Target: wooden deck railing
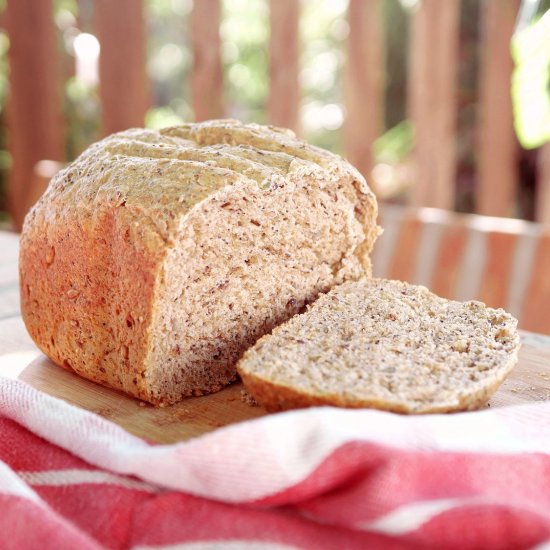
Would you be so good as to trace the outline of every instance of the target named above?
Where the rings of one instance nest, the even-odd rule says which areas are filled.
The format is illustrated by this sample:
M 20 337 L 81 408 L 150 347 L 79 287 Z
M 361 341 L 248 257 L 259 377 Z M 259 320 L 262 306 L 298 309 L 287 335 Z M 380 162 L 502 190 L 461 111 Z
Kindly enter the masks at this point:
M 411 204 L 452 209 L 454 204 L 456 173 L 456 126 L 460 0 L 422 0 L 419 9 L 412 15 L 409 52 L 408 112 L 415 126 L 414 173 L 415 184 L 411 197 Z M 10 40 L 9 144 L 13 162 L 8 194 L 10 209 L 15 226 L 19 228 L 36 190 L 31 189 L 34 167 L 42 159 L 63 160 L 63 136 L 65 131 L 61 109 L 60 81 L 52 15 L 52 0 L 8 0 L 6 19 Z M 486 0 L 482 5 L 479 87 L 480 97 L 477 119 L 477 163 L 476 212 L 496 216 L 513 216 L 518 190 L 516 140 L 513 133 L 509 89 L 512 65 L 509 44 L 518 7 L 518 0 Z M 146 71 L 146 28 L 142 0 L 95 0 L 95 32 L 101 43 L 100 70 L 100 90 L 103 134 L 142 124 L 150 99 Z M 372 166 L 371 145 L 381 131 L 384 42 L 380 0 L 350 0 L 348 10 L 350 28 L 344 94 L 347 117 L 344 128 L 346 155 L 368 178 Z M 300 99 L 299 76 L 299 31 L 300 5 L 298 0 L 271 0 L 269 55 L 270 65 L 270 91 L 267 109 L 271 123 L 297 129 Z M 194 1 L 190 25 L 194 64 L 191 78 L 192 101 L 196 120 L 225 116 L 219 30 L 221 14 L 220 0 Z M 550 149 L 548 144 L 540 155 L 536 207 L 537 221 L 550 222 Z

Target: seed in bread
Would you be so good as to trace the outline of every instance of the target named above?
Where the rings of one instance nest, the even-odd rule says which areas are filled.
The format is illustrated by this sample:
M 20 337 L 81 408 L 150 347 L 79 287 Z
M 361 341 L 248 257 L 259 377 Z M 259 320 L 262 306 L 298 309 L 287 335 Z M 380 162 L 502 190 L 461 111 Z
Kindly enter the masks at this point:
M 378 234 L 376 200 L 359 173 L 340 157 L 304 143 L 287 130 L 232 121 L 212 121 L 159 130 L 134 129 L 115 134 L 91 146 L 77 160 L 54 177 L 43 197 L 27 216 L 22 234 L 20 264 L 22 314 L 29 332 L 39 347 L 56 363 L 94 381 L 118 389 L 155 404 L 173 403 L 186 396 L 216 392 L 236 377 L 235 363 L 245 349 L 260 337 L 336 284 L 370 274 L 369 253 Z
M 247 352 L 238 364 L 238 371 L 248 392 L 262 405 L 270 411 L 319 405 L 332 405 L 346 407 L 371 407 L 403 413 L 446 412 L 478 408 L 485 403 L 516 363 L 519 344 L 516 320 L 502 309 L 492 309 L 479 302 L 472 301 L 463 303 L 440 298 L 423 287 L 396 281 L 377 279 L 364 279 L 354 282 L 346 282 L 321 297 L 302 314 L 296 316 L 262 338 Z

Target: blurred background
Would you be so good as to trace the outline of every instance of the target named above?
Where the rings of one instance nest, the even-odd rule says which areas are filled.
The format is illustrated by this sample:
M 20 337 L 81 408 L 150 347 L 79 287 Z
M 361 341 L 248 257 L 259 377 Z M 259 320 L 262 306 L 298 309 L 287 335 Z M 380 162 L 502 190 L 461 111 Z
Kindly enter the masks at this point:
M 310 142 L 345 155 L 359 167 L 382 200 L 550 222 L 550 153 L 543 143 L 550 138 L 548 106 L 549 43 L 530 45 L 529 59 L 538 58 L 539 67 L 520 71 L 521 47 L 514 70 L 512 39 L 514 32 L 535 26 L 550 2 L 501 0 L 198 0 L 14 0 L 0 5 L 0 208 L 2 219 L 18 228 L 25 213 L 59 165 L 74 158 L 92 142 L 109 133 L 133 126 L 159 127 L 208 118 L 227 117 L 291 127 Z M 534 114 L 528 110 L 537 100 L 534 118 L 548 126 L 522 141 L 521 128 Z M 544 96 L 536 99 L 537 79 Z M 512 92 L 513 77 L 520 89 Z
M 52 175 L 94 141 L 110 133 L 136 126 L 158 128 L 189 121 L 225 117 L 289 127 L 308 141 L 346 156 L 365 176 L 378 197 L 384 234 L 376 244 L 373 261 L 375 275 L 425 284 L 442 296 L 464 300 L 476 298 L 496 307 L 505 307 L 519 318 L 523 328 L 550 333 L 550 114 L 550 0 L 8 0 L 0 1 L 0 228 L 19 230 L 26 212 L 43 192 Z

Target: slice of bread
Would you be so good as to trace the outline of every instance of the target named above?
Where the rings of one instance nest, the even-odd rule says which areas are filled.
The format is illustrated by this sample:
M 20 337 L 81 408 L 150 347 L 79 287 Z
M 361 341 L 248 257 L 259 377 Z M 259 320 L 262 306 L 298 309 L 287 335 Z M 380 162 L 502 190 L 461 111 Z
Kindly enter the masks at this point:
M 396 281 L 376 279 L 364 279 L 344 283 L 321 297 L 302 314 L 296 316 L 259 340 L 243 357 L 238 365 L 238 371 L 248 392 L 269 411 L 320 405 L 331 405 L 354 408 L 369 407 L 404 413 L 446 412 L 475 409 L 484 404 L 517 362 L 517 354 L 520 345 L 516 319 L 501 309 L 492 309 L 479 302 L 472 301 L 463 303 L 440 298 L 423 287 Z

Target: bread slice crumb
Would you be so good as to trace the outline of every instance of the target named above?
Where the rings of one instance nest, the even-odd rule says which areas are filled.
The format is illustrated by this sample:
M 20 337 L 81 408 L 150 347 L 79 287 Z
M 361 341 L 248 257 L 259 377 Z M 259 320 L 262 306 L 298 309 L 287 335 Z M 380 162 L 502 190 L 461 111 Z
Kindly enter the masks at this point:
M 296 316 L 259 340 L 243 357 L 237 367 L 246 389 L 262 406 L 271 411 L 318 405 L 332 405 L 346 407 L 371 407 L 404 413 L 445 412 L 474 409 L 484 405 L 516 363 L 520 345 L 516 319 L 501 309 L 493 309 L 474 301 L 461 303 L 440 298 L 425 288 L 397 281 L 367 278 L 354 282 L 346 282 L 321 297 L 302 314 Z

